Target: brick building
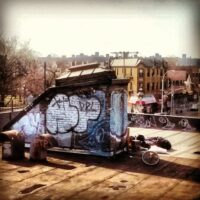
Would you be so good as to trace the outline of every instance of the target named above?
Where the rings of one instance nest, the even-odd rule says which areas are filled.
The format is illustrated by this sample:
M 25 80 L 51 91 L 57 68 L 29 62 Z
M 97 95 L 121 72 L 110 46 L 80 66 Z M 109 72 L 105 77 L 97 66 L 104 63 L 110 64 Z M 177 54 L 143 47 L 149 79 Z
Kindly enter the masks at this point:
M 161 86 L 161 81 L 162 77 L 166 70 L 166 64 L 163 58 L 157 54 L 153 57 L 143 58 L 135 56 L 132 58 L 121 58 L 113 59 L 110 64 L 112 69 L 114 69 L 118 78 L 127 78 L 129 79 L 128 90 L 129 97 L 132 95 L 137 95 L 138 92 L 141 91 L 145 94 L 160 94 Z
M 173 58 L 172 56 L 171 58 L 169 57 L 165 58 L 165 59 L 167 63 L 167 70 L 185 70 L 187 74 L 187 77 L 190 76 L 192 84 L 193 84 L 193 89 L 196 91 L 200 83 L 200 59 L 193 58 L 185 56 L 187 55 L 185 54 L 183 54 L 181 58 L 175 57 Z M 183 85 L 184 83 L 184 81 L 179 81 L 172 83 L 175 85 Z
M 174 96 L 174 103 L 173 107 L 174 113 L 178 114 L 179 112 L 180 111 L 187 115 L 189 111 L 193 110 L 197 111 L 200 110 L 200 102 L 199 104 L 200 98 L 200 59 L 193 58 L 185 56 L 187 54 L 183 54 L 181 58 L 175 57 L 165 58 L 165 59 L 167 63 L 167 70 L 174 70 L 174 73 L 176 73 L 180 70 L 186 72 L 186 79 L 184 80 L 176 80 L 172 81 L 168 79 L 166 80 L 165 85 L 165 90 L 167 90 L 171 93 L 170 89 L 172 85 Z

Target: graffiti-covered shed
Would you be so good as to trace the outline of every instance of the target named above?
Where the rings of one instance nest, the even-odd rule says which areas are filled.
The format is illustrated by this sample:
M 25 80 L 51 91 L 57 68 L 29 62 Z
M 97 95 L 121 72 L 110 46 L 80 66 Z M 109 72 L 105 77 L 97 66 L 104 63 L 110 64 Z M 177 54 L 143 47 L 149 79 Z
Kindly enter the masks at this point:
M 122 151 L 126 144 L 127 136 L 126 129 L 128 120 L 127 117 L 127 94 L 126 90 L 128 82 L 128 79 L 117 79 L 114 71 L 107 67 L 101 66 L 97 63 L 83 65 L 70 67 L 63 75 L 56 79 L 56 87 L 49 88 L 46 92 L 34 100 L 33 104 L 28 107 L 10 123 L 10 128 L 15 129 L 24 133 L 26 143 L 30 143 L 37 134 L 48 133 L 53 135 L 56 139 L 59 145 L 59 150 L 64 151 L 74 151 L 105 156 L 111 156 Z

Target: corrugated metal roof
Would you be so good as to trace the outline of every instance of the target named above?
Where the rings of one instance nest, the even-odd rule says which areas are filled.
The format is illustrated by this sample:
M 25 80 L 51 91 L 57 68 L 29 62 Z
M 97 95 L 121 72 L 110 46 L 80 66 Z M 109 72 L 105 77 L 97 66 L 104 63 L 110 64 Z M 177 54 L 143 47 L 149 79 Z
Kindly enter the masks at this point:
M 126 59 L 117 59 L 111 60 L 113 61 L 109 64 L 113 67 L 120 67 L 124 66 L 129 67 L 136 67 L 141 61 L 140 59 L 136 58 L 128 58 Z
M 68 69 L 68 70 L 73 71 L 86 70 L 87 69 L 96 68 L 100 66 L 100 64 L 95 62 L 96 63 L 90 63 L 84 64 L 73 66 L 69 68 Z
M 99 73 L 107 71 L 110 71 L 110 69 L 109 69 L 104 66 L 105 67 L 101 67 L 99 63 L 90 63 L 92 64 L 88 64 L 73 66 L 71 67 L 65 72 L 58 77 L 57 80 L 61 79 L 65 79 L 67 78 L 81 76 L 93 74 Z
M 111 69 L 105 66 L 102 66 L 98 63 L 89 63 L 91 64 L 87 64 L 75 66 L 68 68 L 68 70 L 56 79 L 56 85 L 59 86 L 69 84 L 77 83 L 81 83 L 83 84 L 90 81 L 94 81 L 98 82 L 98 80 L 101 81 L 108 81 L 108 82 L 115 78 L 116 78 L 115 72 Z

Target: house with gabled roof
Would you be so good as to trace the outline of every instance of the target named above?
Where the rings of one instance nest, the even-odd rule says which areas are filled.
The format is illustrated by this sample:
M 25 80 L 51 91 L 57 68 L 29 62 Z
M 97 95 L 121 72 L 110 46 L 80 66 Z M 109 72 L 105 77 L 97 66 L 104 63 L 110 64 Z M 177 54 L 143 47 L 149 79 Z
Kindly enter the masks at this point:
M 161 90 L 161 79 L 166 70 L 166 64 L 163 58 L 156 56 L 155 57 L 141 58 L 143 57 L 123 58 L 119 58 L 113 59 L 110 63 L 111 67 L 115 70 L 117 77 L 118 78 L 129 78 L 128 91 L 129 97 L 132 95 L 136 95 L 141 91 L 145 94 L 159 94 Z

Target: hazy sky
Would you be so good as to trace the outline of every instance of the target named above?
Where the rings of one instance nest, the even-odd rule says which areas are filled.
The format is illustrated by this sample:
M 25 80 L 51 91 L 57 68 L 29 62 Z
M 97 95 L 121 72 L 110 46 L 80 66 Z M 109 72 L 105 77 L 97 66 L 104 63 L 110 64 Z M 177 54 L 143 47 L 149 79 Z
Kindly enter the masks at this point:
M 115 51 L 139 51 L 141 56 L 147 56 L 159 53 L 164 56 L 174 55 L 179 56 L 186 52 L 188 56 L 196 57 L 200 57 L 199 32 L 198 10 L 200 9 L 200 4 L 198 0 L 139 0 L 120 0 L 81 0 L 69 0 L 63 1 L 57 0 L 31 1 L 17 0 L 9 1 L 1 5 L 2 16 L 3 22 L 2 26 L 7 36 L 17 36 L 20 41 L 30 40 L 30 46 L 44 57 L 50 54 L 65 55 L 69 56 L 80 53 L 91 54 L 97 51 L 103 54 Z

